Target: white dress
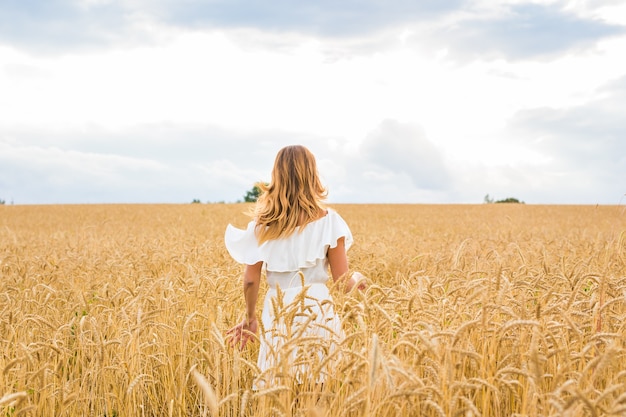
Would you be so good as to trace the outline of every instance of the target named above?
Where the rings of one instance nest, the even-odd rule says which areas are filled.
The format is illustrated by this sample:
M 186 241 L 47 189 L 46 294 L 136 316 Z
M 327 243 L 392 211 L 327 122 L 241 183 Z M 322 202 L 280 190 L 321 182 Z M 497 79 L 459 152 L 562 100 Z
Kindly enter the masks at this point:
M 225 233 L 225 245 L 232 257 L 239 263 L 250 265 L 263 261 L 269 286 L 263 306 L 258 363 L 260 373 L 255 383 L 255 389 L 288 382 L 288 378 L 294 377 L 302 383 L 312 371 L 317 375 L 316 382 L 323 382 L 332 361 L 324 359 L 334 354 L 337 345 L 343 338 L 341 322 L 334 310 L 332 299 L 326 284 L 329 278 L 328 249 L 336 247 L 339 239 L 344 236 L 346 250 L 351 246 L 353 239 L 349 227 L 340 215 L 329 208 L 325 216 L 308 224 L 288 237 L 267 241 L 259 246 L 255 233 L 255 222 L 251 221 L 245 230 L 238 229 L 229 224 Z

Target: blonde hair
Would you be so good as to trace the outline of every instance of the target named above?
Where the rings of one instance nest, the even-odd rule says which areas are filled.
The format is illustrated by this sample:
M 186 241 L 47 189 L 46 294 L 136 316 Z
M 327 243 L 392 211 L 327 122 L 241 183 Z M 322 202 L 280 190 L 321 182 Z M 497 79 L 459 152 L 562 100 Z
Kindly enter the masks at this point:
M 268 184 L 260 183 L 256 185 L 263 191 L 259 197 L 253 212 L 256 222 L 256 233 L 259 244 L 266 241 L 291 235 L 299 225 L 302 229 L 310 222 L 319 218 L 324 207 L 323 202 L 327 196 L 327 191 L 320 181 L 314 156 L 306 147 L 299 145 L 283 147 L 277 154 L 272 172 L 271 182 Z

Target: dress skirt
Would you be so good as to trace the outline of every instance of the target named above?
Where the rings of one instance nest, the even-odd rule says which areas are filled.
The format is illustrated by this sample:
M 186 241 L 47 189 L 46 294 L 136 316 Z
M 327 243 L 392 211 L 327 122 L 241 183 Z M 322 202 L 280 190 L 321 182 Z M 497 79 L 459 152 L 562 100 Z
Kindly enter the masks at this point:
M 260 346 L 257 364 L 260 372 L 255 382 L 256 389 L 289 384 L 294 381 L 298 383 L 323 383 L 337 358 L 339 345 L 343 339 L 344 335 L 340 319 L 335 312 L 332 297 L 325 283 L 314 283 L 284 289 L 270 288 L 265 297 L 262 315 L 262 329 L 260 335 Z

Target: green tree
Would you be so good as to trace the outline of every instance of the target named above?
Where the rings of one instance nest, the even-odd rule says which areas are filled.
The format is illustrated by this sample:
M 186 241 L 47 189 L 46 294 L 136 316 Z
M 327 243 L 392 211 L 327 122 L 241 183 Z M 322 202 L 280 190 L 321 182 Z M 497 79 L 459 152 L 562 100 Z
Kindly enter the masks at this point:
M 244 201 L 247 202 L 256 202 L 261 194 L 261 189 L 255 184 L 252 189 L 248 190 L 246 193 L 244 197 Z
M 525 204 L 524 202 L 519 200 L 519 199 L 512 197 L 504 198 L 506 199 L 495 200 L 488 195 L 490 194 L 486 194 L 484 198 L 484 203 L 486 204 L 499 203 L 512 203 Z
M 524 204 L 524 202 L 512 197 L 509 197 L 504 199 L 495 201 L 495 203 L 513 203 Z

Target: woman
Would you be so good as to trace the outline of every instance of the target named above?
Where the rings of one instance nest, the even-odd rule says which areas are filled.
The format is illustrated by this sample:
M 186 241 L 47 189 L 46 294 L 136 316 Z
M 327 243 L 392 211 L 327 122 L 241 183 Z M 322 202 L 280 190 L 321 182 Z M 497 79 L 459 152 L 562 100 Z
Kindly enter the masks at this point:
M 261 274 L 264 264 L 269 288 L 263 305 L 262 320 L 264 332 L 261 336 L 258 363 L 261 374 L 256 386 L 262 386 L 276 379 L 279 374 L 285 375 L 284 369 L 285 363 L 299 383 L 311 370 L 312 360 L 318 364 L 323 360 L 322 352 L 329 354 L 343 336 L 340 321 L 333 308 L 332 298 L 326 285 L 329 267 L 334 281 L 345 280 L 344 290 L 349 291 L 355 286 L 362 288 L 364 284 L 362 275 L 356 272 L 348 278 L 348 263 L 346 252 L 353 240 L 350 229 L 338 213 L 324 206 L 326 191 L 320 181 L 314 156 L 307 148 L 297 145 L 283 148 L 277 154 L 269 185 L 259 184 L 262 192 L 253 211 L 254 218 L 243 231 L 228 225 L 225 235 L 225 244 L 232 258 L 245 265 L 243 277 L 243 289 L 246 306 L 246 316 L 243 321 L 228 331 L 232 342 L 243 348 L 259 329 L 256 308 Z M 316 382 L 324 381 L 324 369 L 316 378 Z M 310 343 L 305 350 L 298 341 L 306 340 Z

